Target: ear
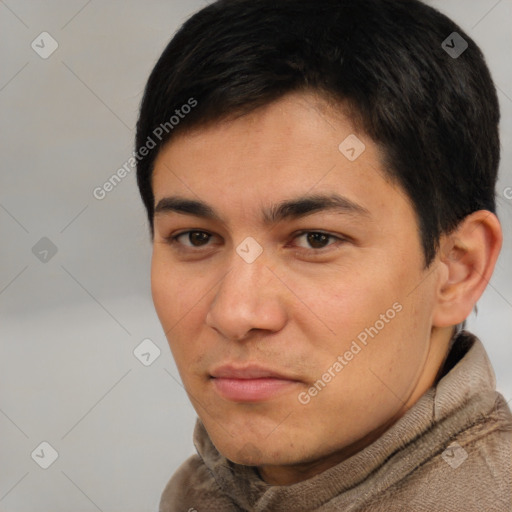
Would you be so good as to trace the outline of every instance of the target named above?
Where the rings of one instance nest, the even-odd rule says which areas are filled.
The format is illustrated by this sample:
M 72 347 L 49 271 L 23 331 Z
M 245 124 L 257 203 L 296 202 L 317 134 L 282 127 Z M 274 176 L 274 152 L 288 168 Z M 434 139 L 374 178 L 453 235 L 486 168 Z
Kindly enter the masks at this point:
M 436 305 L 433 312 L 433 325 L 439 327 L 447 327 L 461 323 L 469 316 L 477 301 L 483 293 L 492 275 L 502 244 L 502 230 L 498 219 L 491 211 L 479 210 L 466 217 L 456 229 L 448 235 L 442 235 L 440 243 L 440 249 L 438 253 L 439 277 L 436 293 Z

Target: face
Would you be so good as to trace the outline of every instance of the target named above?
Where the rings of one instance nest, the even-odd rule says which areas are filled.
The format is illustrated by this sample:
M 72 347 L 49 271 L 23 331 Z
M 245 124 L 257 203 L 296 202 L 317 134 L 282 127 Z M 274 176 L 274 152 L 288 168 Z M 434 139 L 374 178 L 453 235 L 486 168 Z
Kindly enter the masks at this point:
M 294 465 L 318 461 L 373 434 L 399 414 L 414 393 L 429 364 L 436 272 L 426 272 L 415 213 L 403 190 L 385 176 L 377 147 L 364 133 L 357 132 L 347 117 L 330 112 L 318 97 L 296 92 L 254 113 L 176 137 L 157 156 L 152 183 L 156 206 L 152 272 L 152 290 L 154 303 L 186 390 L 195 409 L 219 451 L 231 461 L 249 465 Z M 352 138 L 339 147 L 346 138 L 355 135 L 365 147 Z

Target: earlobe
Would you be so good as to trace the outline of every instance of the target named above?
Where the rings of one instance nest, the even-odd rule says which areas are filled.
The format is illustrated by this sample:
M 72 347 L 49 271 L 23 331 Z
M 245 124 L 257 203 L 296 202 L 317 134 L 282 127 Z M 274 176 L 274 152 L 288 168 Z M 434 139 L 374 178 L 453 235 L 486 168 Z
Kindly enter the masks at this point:
M 502 230 L 498 219 L 491 211 L 479 210 L 466 217 L 456 229 L 451 233 L 442 237 L 438 258 L 439 272 L 439 279 L 436 300 L 436 304 L 433 315 L 433 325 L 439 327 L 445 327 L 459 324 L 467 318 L 485 289 L 492 275 L 502 244 Z

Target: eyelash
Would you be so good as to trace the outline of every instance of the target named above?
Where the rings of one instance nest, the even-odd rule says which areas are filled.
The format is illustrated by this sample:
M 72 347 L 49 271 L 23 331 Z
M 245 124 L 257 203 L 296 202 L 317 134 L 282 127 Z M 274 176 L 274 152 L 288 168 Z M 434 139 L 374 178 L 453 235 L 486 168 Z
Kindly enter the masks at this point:
M 199 233 L 209 235 L 210 237 L 215 236 L 210 233 L 200 230 L 188 230 L 169 237 L 166 239 L 169 244 L 173 246 L 177 246 L 178 250 L 188 252 L 200 252 L 202 248 L 206 247 L 208 246 L 186 246 L 180 243 L 178 240 L 181 236 L 188 235 L 191 233 Z M 338 245 L 348 241 L 348 238 L 333 235 L 329 233 L 318 231 L 305 230 L 297 233 L 293 236 L 293 240 L 307 234 L 317 234 L 326 236 L 329 240 L 333 239 L 338 241 Z M 336 244 L 328 244 L 326 247 L 318 249 L 307 249 L 299 247 L 296 251 L 298 253 L 306 253 L 316 255 L 321 255 L 328 251 L 328 248 Z

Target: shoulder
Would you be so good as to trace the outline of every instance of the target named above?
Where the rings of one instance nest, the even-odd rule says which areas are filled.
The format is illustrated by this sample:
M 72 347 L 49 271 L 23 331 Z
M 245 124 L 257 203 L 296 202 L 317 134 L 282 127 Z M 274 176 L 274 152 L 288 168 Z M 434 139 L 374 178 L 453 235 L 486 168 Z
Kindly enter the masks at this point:
M 483 508 L 490 512 L 504 512 L 512 509 L 512 416 L 503 399 L 500 395 L 494 410 L 471 427 L 454 436 L 436 450 L 431 457 L 389 491 L 393 491 L 395 500 L 398 496 L 405 502 L 409 503 L 413 510 L 434 510 L 445 512 L 463 509 L 467 512 L 479 511 Z
M 509 421 L 498 426 L 490 421 L 484 423 L 478 428 L 462 433 L 446 446 L 442 453 L 435 457 L 431 464 L 426 467 L 423 475 L 428 483 L 442 492 L 449 503 L 465 504 L 465 510 L 469 511 L 478 510 L 484 505 L 486 510 L 499 512 L 512 509 L 512 422 Z

